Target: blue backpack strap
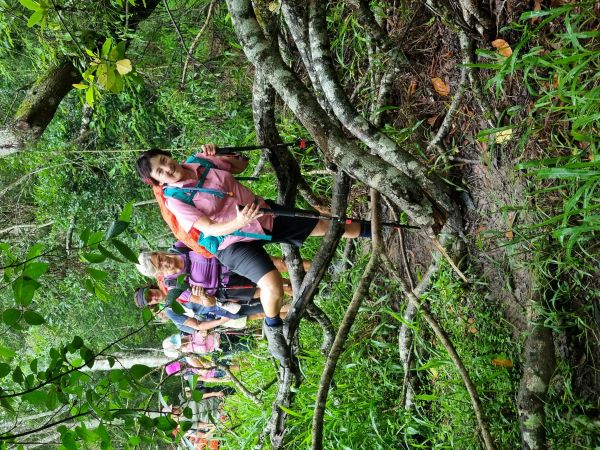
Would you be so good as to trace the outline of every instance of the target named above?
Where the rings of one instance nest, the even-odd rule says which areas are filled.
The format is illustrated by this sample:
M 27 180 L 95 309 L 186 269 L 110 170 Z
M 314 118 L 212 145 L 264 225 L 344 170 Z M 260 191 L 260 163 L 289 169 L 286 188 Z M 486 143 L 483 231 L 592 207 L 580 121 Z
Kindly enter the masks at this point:
M 185 163 L 190 164 L 198 164 L 203 165 L 204 169 L 200 179 L 196 186 L 199 188 L 201 188 L 207 176 L 210 169 L 216 166 L 211 162 L 195 155 L 192 155 L 186 159 Z
M 197 243 L 202 246 L 213 255 L 217 252 L 220 245 L 224 240 L 227 235 L 219 236 L 207 236 L 201 232 Z M 245 237 L 255 239 L 270 241 L 272 240 L 272 236 L 264 234 L 253 233 L 245 232 L 239 230 L 229 234 L 230 235 Z

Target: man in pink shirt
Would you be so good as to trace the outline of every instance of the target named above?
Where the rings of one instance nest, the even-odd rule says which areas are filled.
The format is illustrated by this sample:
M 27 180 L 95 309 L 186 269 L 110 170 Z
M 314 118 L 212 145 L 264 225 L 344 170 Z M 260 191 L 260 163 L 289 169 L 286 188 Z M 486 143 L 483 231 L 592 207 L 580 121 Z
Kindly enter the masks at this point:
M 279 359 L 283 367 L 289 364 L 289 349 L 283 335 L 283 323 L 279 316 L 283 298 L 283 285 L 281 275 L 262 246 L 267 242 L 277 242 L 300 246 L 308 236 L 324 236 L 328 227 L 328 222 L 312 218 L 294 218 L 260 214 L 260 208 L 285 209 L 271 201 L 266 201 L 238 182 L 232 175 L 243 172 L 248 164 L 247 159 L 234 156 L 216 155 L 216 146 L 212 144 L 203 145 L 203 153 L 197 155 L 196 162 L 177 163 L 169 153 L 159 150 L 151 150 L 143 153 L 136 162 L 136 169 L 142 180 L 149 184 L 162 186 L 164 194 L 173 193 L 166 199 L 166 206 L 175 216 L 181 227 L 188 231 L 193 228 L 200 231 L 200 244 L 209 248 L 205 242 L 213 244 L 210 249 L 220 261 L 234 272 L 251 280 L 260 288 L 260 298 L 266 316 L 263 328 L 268 340 L 268 347 L 271 354 Z M 346 224 L 344 238 L 370 237 L 370 225 Z

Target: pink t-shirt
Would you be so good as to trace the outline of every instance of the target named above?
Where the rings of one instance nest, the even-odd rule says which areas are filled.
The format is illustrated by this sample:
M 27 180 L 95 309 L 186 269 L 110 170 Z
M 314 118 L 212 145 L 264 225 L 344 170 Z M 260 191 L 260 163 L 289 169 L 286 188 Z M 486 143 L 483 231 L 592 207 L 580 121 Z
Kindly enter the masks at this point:
M 190 337 L 191 339 L 189 343 L 184 344 L 180 347 L 180 351 L 185 353 L 208 354 L 213 352 L 219 349 L 220 340 L 220 336 L 218 333 L 210 332 L 206 335 L 208 336 L 203 336 L 202 333 L 193 333 Z
M 167 198 L 165 203 L 168 209 L 173 213 L 184 230 L 189 231 L 197 220 L 202 217 L 207 217 L 216 222 L 227 222 L 237 218 L 237 205 L 245 205 L 253 202 L 255 198 L 259 199 L 260 208 L 270 208 L 266 202 L 236 180 L 230 171 L 232 165 L 222 158 L 207 156 L 201 153 L 197 156 L 209 161 L 216 166 L 210 169 L 202 187 L 227 192 L 232 192 L 233 196 L 226 195 L 223 199 L 209 193 L 197 192 L 193 197 L 193 206 L 171 197 Z M 271 231 L 273 226 L 273 215 L 266 215 L 256 219 L 239 230 L 246 232 L 258 234 L 264 234 L 264 230 Z M 252 241 L 257 239 L 231 235 L 226 237 L 219 247 L 220 251 L 235 242 L 246 241 Z M 181 165 L 186 168 L 194 170 L 199 179 L 205 169 L 202 165 L 193 163 Z M 197 180 L 184 180 L 168 185 L 175 187 L 195 187 Z

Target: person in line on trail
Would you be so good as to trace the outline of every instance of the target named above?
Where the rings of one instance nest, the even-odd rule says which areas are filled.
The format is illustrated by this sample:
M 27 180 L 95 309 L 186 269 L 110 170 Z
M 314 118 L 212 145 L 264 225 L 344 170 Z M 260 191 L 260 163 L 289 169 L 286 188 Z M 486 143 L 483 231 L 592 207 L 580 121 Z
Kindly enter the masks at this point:
M 308 236 L 324 236 L 328 228 L 328 222 L 314 218 L 276 216 L 277 211 L 287 210 L 273 201 L 267 201 L 256 195 L 234 178 L 233 174 L 241 173 L 247 165 L 247 160 L 217 156 L 215 144 L 207 144 L 202 147 L 203 151 L 181 164 L 174 160 L 168 152 L 156 149 L 144 152 L 136 162 L 136 170 L 143 181 L 152 186 L 157 198 L 162 194 L 166 210 L 187 233 L 197 235 L 201 251 L 208 251 L 233 271 L 253 281 L 260 289 L 260 299 L 266 315 L 263 330 L 267 338 L 269 351 L 284 367 L 289 364 L 290 351 L 283 334 L 283 322 L 279 316 L 283 298 L 283 284 L 281 276 L 263 247 L 265 242 L 286 243 L 300 247 Z M 370 224 L 349 223 L 345 225 L 344 238 L 371 237 Z M 260 208 L 272 209 L 275 214 L 261 214 Z M 161 207 L 161 213 L 165 218 L 165 212 Z
M 252 281 L 233 272 L 215 258 L 208 258 L 176 243 L 170 251 L 144 252 L 139 255 L 139 262 L 138 269 L 143 275 L 156 278 L 159 285 L 165 293 L 179 285 L 177 280 L 183 280 L 186 285 L 202 287 L 208 295 L 213 296 L 221 303 L 232 302 L 247 303 L 256 298 L 260 298 L 260 291 Z M 279 258 L 271 257 L 278 270 L 287 270 L 284 262 Z M 187 288 L 179 298 L 181 302 L 186 302 L 191 293 Z M 291 288 L 289 280 L 285 280 L 284 293 L 291 295 Z M 304 261 L 305 267 L 309 267 L 311 263 Z
M 171 358 L 177 358 L 185 356 L 192 356 L 203 357 L 210 356 L 215 364 L 231 366 L 236 354 L 252 350 L 252 342 L 249 335 L 233 332 L 194 332 L 193 334 L 181 333 L 172 335 L 164 339 L 162 344 L 165 355 Z M 165 369 L 168 373 L 169 370 L 174 371 L 175 366 L 166 365 Z
M 254 301 L 246 305 L 240 305 L 238 313 L 234 314 L 224 310 L 225 316 L 220 316 L 210 311 L 210 307 L 204 307 L 203 303 L 215 303 L 214 297 L 207 296 L 200 287 L 195 286 L 192 290 L 187 302 L 181 304 L 184 310 L 183 314 L 176 313 L 169 305 L 172 300 L 178 301 L 180 291 L 172 290 L 175 294 L 171 300 L 157 286 L 141 287 L 134 294 L 135 305 L 139 308 L 150 307 L 154 313 L 162 312 L 182 332 L 190 334 L 196 331 L 206 331 L 220 326 L 228 328 L 244 328 L 247 320 L 257 320 L 265 317 L 260 301 Z M 282 317 L 286 316 L 289 305 L 284 305 L 281 310 Z M 166 303 L 166 307 L 158 309 Z M 211 309 L 221 311 L 217 307 Z
M 231 380 L 224 369 L 207 360 L 189 355 L 187 356 L 182 356 L 179 361 L 172 362 L 165 367 L 165 373 L 169 376 L 180 374 L 184 380 L 188 380 L 195 376 L 199 380 L 206 382 L 226 382 Z M 227 366 L 231 369 L 238 369 L 238 366 Z M 227 365 L 226 362 L 221 362 L 220 366 Z M 174 358 L 173 354 L 169 353 L 168 357 Z

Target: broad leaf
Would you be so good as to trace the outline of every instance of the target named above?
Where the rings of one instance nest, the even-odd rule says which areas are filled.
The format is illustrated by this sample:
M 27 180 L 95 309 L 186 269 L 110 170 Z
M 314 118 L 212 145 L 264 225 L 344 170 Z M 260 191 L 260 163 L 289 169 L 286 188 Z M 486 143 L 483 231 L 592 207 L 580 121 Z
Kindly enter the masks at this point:
M 6 376 L 11 372 L 11 366 L 5 363 L 0 363 L 0 378 L 2 378 Z
M 44 323 L 45 323 L 45 319 L 41 315 L 36 312 L 31 310 L 28 310 L 24 312 L 24 321 L 30 325 L 40 325 Z
M 114 238 L 110 241 L 114 247 L 127 259 L 132 262 L 138 264 L 138 257 L 126 244 L 119 240 Z
M 28 277 L 20 276 L 13 282 L 12 286 L 15 302 L 20 305 L 24 306 L 28 306 L 31 302 L 33 298 L 35 291 L 42 285 L 38 282 Z
M 32 279 L 37 279 L 47 271 L 49 267 L 49 263 L 37 262 L 31 262 L 26 265 L 23 275 Z
M 152 371 L 153 369 L 147 366 L 139 364 L 137 364 L 132 366 L 129 370 L 129 372 L 134 379 L 138 380 L 148 373 Z
M 116 62 L 116 68 L 120 75 L 125 75 L 132 71 L 132 65 L 130 60 L 128 59 L 122 59 Z
M 100 263 L 106 260 L 106 256 L 101 253 L 96 253 L 88 252 L 83 254 L 83 258 L 87 261 L 91 263 Z
M 86 270 L 92 277 L 93 278 L 98 281 L 101 281 L 107 278 L 109 274 L 105 271 L 96 269 L 89 267 L 87 267 Z
M 11 326 L 15 324 L 20 320 L 21 316 L 21 311 L 17 309 L 11 308 L 3 311 L 2 318 L 3 322 L 8 325 Z
M 40 4 L 32 0 L 20 0 L 18 1 L 22 4 L 21 5 L 30 10 L 34 11 L 38 11 L 41 9 Z
M 11 360 L 16 354 L 14 351 L 1 345 L 0 346 L 0 357 L 7 360 Z
M 105 238 L 107 240 L 113 237 L 117 236 L 127 229 L 129 222 L 118 220 L 119 221 L 112 222 L 109 228 L 106 233 Z
M 119 217 L 119 221 L 122 221 L 128 223 L 130 222 L 133 214 L 133 202 L 128 202 L 123 208 L 123 209 Z

